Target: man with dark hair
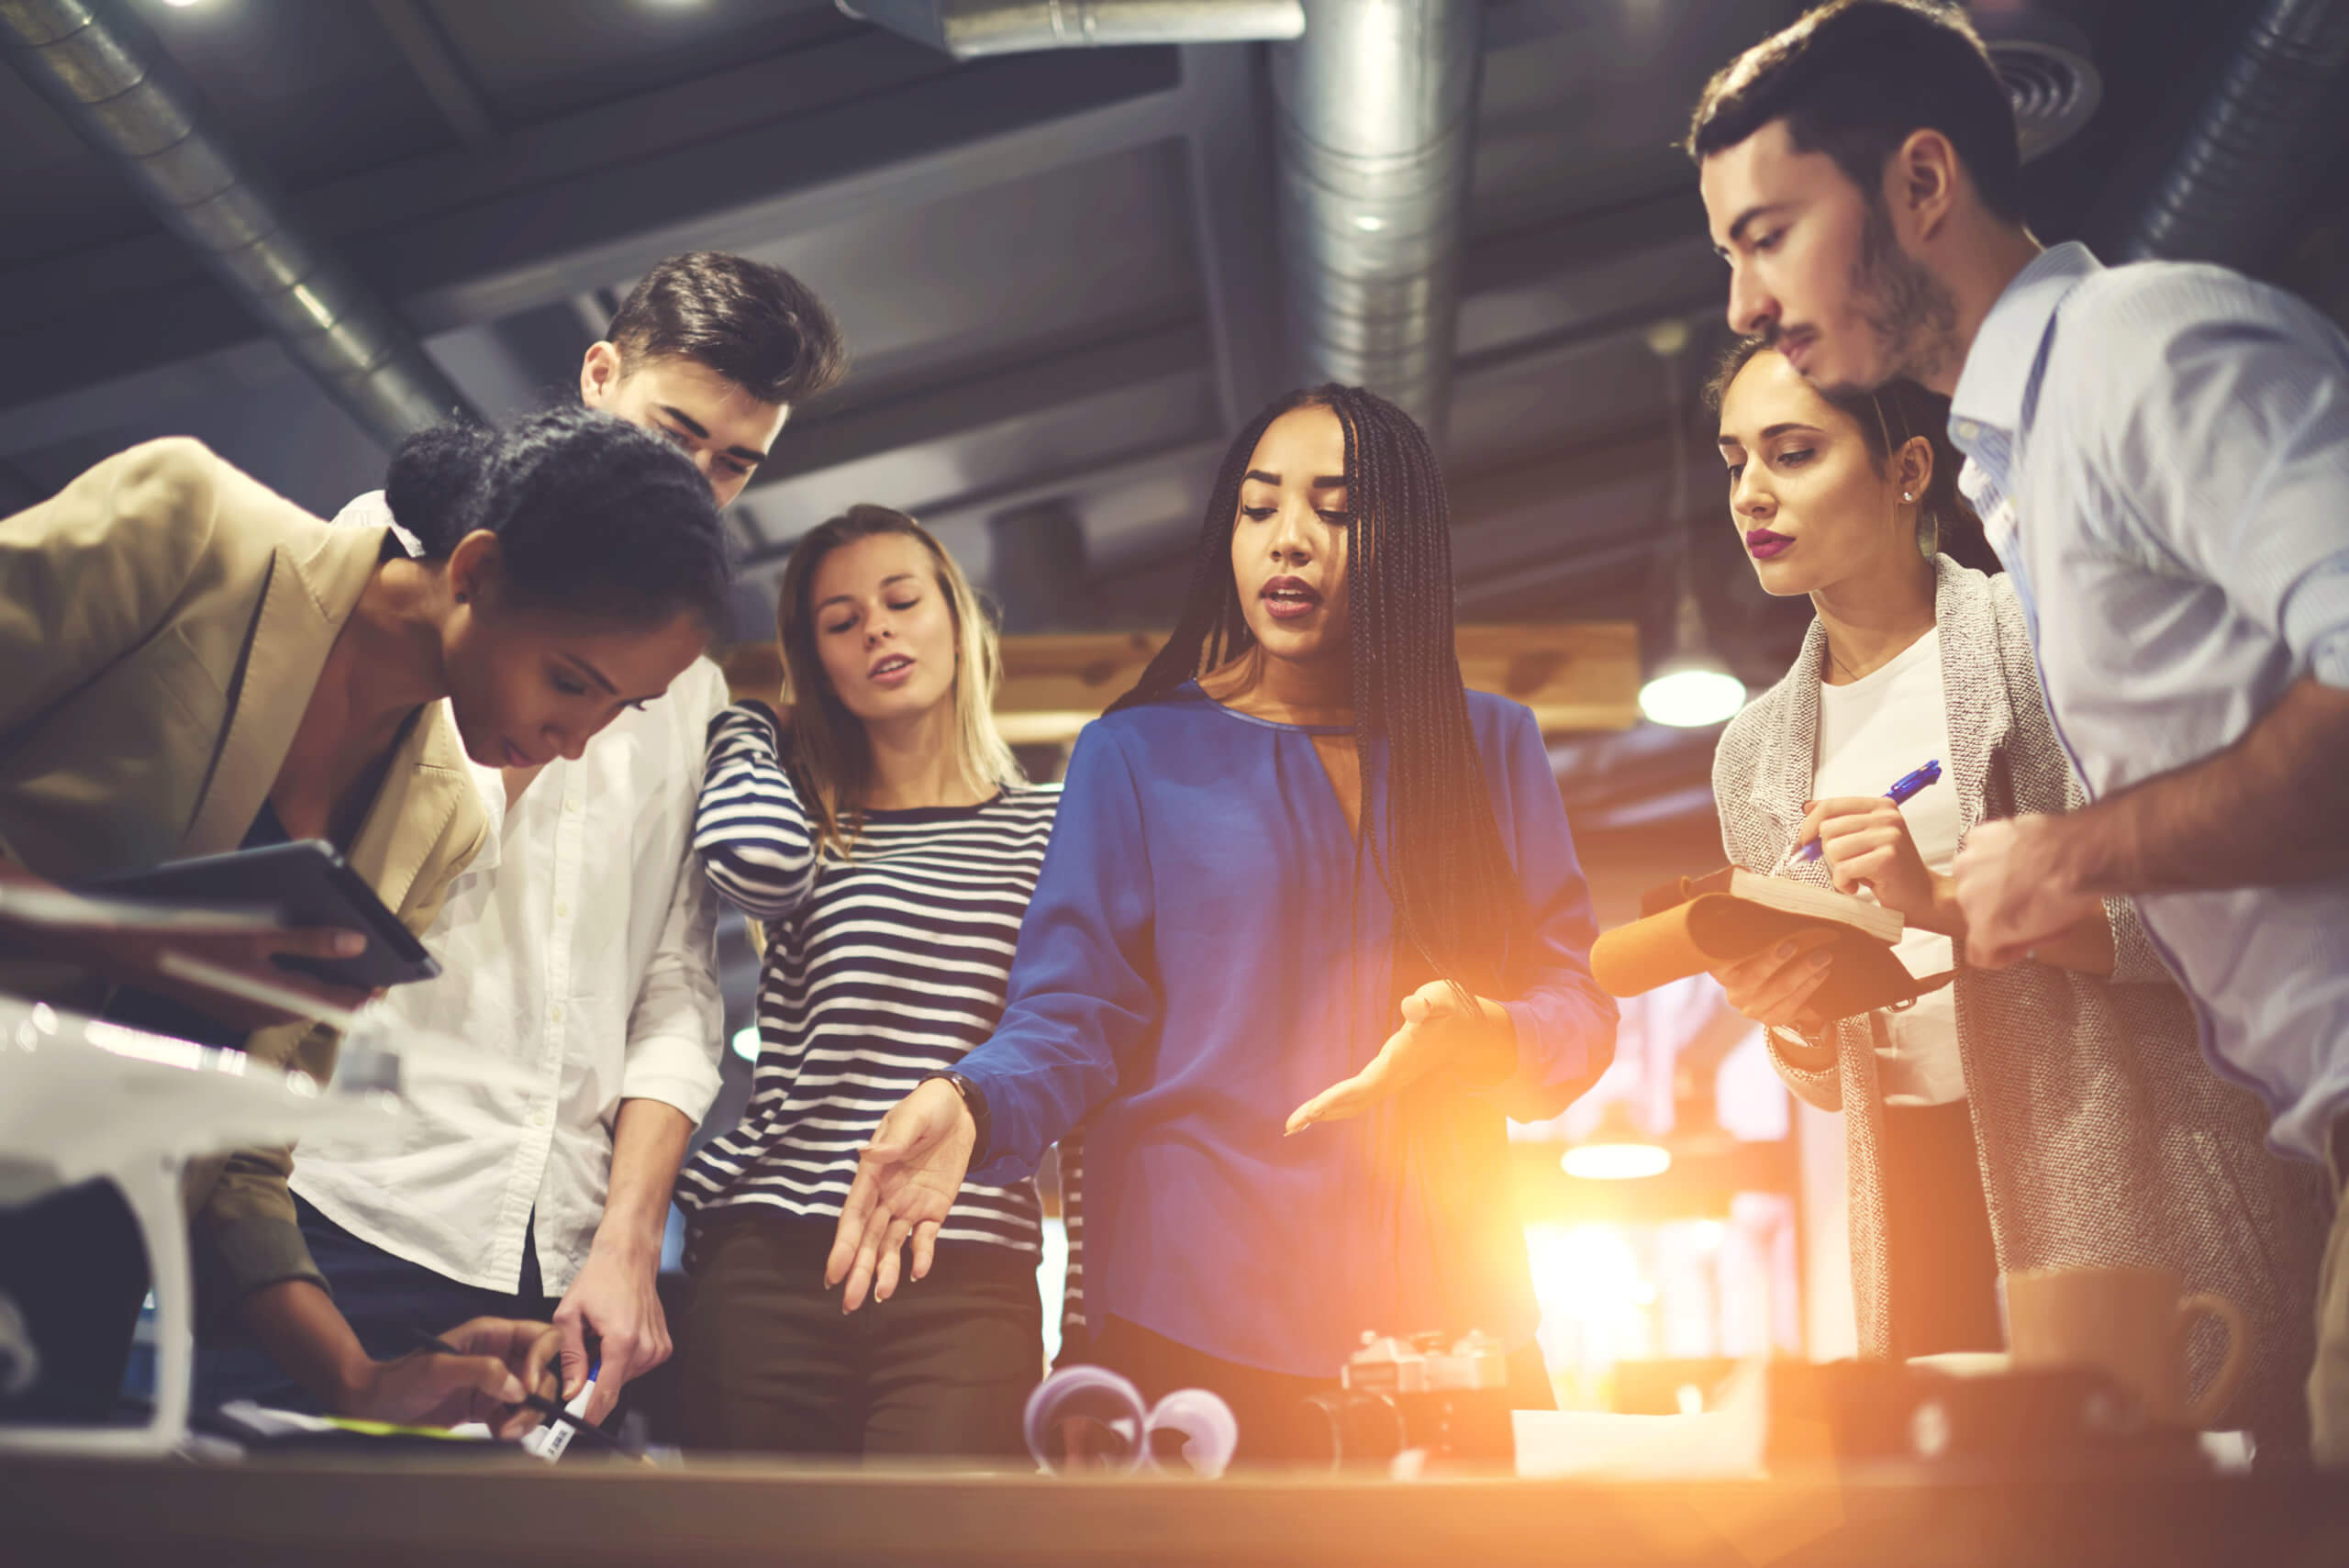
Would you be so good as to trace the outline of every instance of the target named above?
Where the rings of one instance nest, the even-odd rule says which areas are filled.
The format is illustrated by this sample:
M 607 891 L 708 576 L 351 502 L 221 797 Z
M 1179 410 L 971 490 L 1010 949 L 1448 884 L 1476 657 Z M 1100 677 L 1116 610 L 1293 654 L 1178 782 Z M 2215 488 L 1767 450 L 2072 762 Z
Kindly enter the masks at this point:
M 734 500 L 764 456 L 793 406 L 832 388 L 845 374 L 845 351 L 838 328 L 814 293 L 781 269 L 724 253 L 693 252 L 662 261 L 629 292 L 602 339 L 588 349 L 579 386 L 584 403 L 667 434 L 688 451 L 708 478 L 721 506 Z
M 1730 325 L 1776 342 L 1815 384 L 1865 388 L 1907 375 L 1953 397 L 1952 436 L 1969 459 L 1962 480 L 2021 595 L 2051 711 L 2092 804 L 2078 812 L 1976 825 L 1955 867 L 1968 962 L 2013 963 L 2117 894 L 2135 895 L 2149 931 L 2198 1006 L 2207 1053 L 2220 1073 L 2266 1097 L 2277 1146 L 2349 1176 L 2349 339 L 2299 300 L 2216 267 L 2151 262 L 2107 270 L 2077 243 L 2043 250 L 2021 224 L 2015 130 L 1988 58 L 1959 11 L 1917 0 L 1835 0 L 1746 52 L 1713 79 L 1697 107 L 1689 137 L 1713 239 L 1731 269 Z M 2322 1293 L 2311 1403 L 2319 1457 L 2349 1463 L 2349 1206 L 2342 1206 Z
M 656 1284 L 671 1193 L 690 1138 L 718 1092 L 722 1011 L 714 966 L 715 906 L 689 854 L 708 721 L 730 701 L 725 676 L 703 659 L 655 702 L 625 714 L 575 754 L 546 737 L 515 737 L 518 766 L 474 771 L 493 831 L 425 939 L 444 967 L 439 979 L 395 989 L 381 1005 L 399 1022 L 456 1038 L 504 1072 L 479 1085 L 417 1084 L 411 1125 L 395 1149 L 318 1139 L 300 1149 L 291 1181 L 306 1240 L 334 1303 L 298 1296 L 312 1333 L 342 1360 L 399 1354 L 413 1328 L 481 1314 L 551 1319 L 562 1331 L 564 1395 L 575 1395 L 600 1357 L 585 1416 L 600 1422 L 631 1378 L 666 1360 L 672 1347 Z M 634 288 L 581 368 L 582 401 L 666 435 L 693 457 L 722 505 L 740 494 L 796 403 L 837 384 L 846 364 L 838 328 L 810 290 L 782 270 L 736 256 L 696 252 L 661 261 Z M 303 1400 L 245 1346 L 207 1351 L 206 1395 Z M 378 492 L 352 501 L 338 522 L 390 522 Z M 297 1295 L 316 1285 L 295 1279 L 276 1288 Z

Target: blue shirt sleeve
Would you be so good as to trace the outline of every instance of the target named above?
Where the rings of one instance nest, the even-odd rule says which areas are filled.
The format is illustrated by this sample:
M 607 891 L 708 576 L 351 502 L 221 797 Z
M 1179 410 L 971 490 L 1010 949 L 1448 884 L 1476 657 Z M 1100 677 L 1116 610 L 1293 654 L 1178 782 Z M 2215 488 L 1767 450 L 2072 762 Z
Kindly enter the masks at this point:
M 1507 807 L 1501 825 L 1511 844 L 1531 926 L 1531 939 L 1510 962 L 1513 996 L 1499 999 L 1515 1025 L 1519 1063 L 1509 1078 L 1486 1091 L 1512 1119 L 1537 1122 L 1555 1116 L 1596 1080 L 1612 1060 L 1619 1008 L 1592 978 L 1587 957 L 1596 934 L 1593 910 L 1553 770 L 1531 713 L 1514 706 L 1503 761 L 1506 791 L 1496 791 Z
M 2236 279 L 2210 279 L 2197 270 L 2090 318 L 2099 344 L 2110 344 L 2110 385 L 2125 391 L 2103 453 L 2114 491 L 2137 502 L 2125 509 L 2155 558 L 2220 587 L 2240 613 L 2268 630 L 2291 651 L 2294 670 L 2334 687 L 2349 686 L 2349 348 L 2335 327 L 2312 311 Z
M 1046 1149 L 1117 1091 L 1120 1059 L 1145 1039 L 1160 1013 L 1161 998 L 1150 953 L 1154 892 L 1135 776 L 1112 728 L 1096 722 L 1081 733 L 1068 769 L 1050 844 L 1024 920 L 1008 981 L 1005 1012 L 994 1034 L 956 1066 L 985 1096 L 991 1122 L 989 1143 L 972 1179 L 1000 1184 L 1031 1173 Z

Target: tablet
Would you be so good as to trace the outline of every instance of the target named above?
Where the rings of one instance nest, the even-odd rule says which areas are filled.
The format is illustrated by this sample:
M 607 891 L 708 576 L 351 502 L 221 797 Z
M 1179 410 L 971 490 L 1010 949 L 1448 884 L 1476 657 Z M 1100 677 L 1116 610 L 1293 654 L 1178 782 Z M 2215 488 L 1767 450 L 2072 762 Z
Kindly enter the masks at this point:
M 369 937 L 368 948 L 353 957 L 338 959 L 278 956 L 279 966 L 336 984 L 368 990 L 430 978 L 440 973 L 436 961 L 332 845 L 312 839 L 165 863 L 139 872 L 116 874 L 78 883 L 74 891 L 160 903 L 259 906 L 274 909 L 286 926 L 349 928 Z

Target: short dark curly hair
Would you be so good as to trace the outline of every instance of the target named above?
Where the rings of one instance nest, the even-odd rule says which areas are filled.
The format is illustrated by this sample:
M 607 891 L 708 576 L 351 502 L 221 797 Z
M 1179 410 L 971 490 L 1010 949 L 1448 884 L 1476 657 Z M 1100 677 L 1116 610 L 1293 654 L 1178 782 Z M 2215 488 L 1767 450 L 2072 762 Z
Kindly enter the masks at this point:
M 1929 128 L 1947 136 L 1990 211 L 2013 223 L 2024 220 L 2019 142 L 2011 103 L 1978 33 L 1959 8 L 1941 0 L 1831 0 L 1738 56 L 1710 79 L 1695 109 L 1683 148 L 1695 161 L 1742 143 L 1772 121 L 1784 119 L 1798 150 L 1825 152 L 1873 204 L 1879 199 L 1885 163 L 1910 134 Z
M 847 356 L 840 328 L 813 291 L 782 268 L 724 252 L 696 251 L 668 258 L 658 263 L 633 287 L 610 323 L 606 336 L 629 359 L 680 355 L 704 365 L 765 403 L 795 406 L 834 387 L 846 373 Z
M 390 464 L 384 493 L 395 519 L 417 537 L 427 559 L 445 559 L 467 534 L 484 528 L 497 536 L 502 580 L 518 602 L 636 626 L 657 625 L 685 612 L 712 628 L 724 623 L 732 571 L 726 537 L 710 488 L 690 460 L 671 442 L 617 417 L 575 406 L 557 406 L 498 428 L 452 423 L 408 437 Z

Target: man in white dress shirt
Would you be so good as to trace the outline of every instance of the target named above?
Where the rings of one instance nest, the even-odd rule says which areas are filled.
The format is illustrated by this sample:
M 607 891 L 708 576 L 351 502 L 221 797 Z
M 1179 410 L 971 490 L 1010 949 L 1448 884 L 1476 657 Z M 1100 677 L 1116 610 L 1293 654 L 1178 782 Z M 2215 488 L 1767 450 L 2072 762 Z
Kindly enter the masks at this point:
M 436 980 L 394 989 L 381 1004 L 398 1019 L 458 1038 L 518 1073 L 515 1084 L 417 1085 L 417 1114 L 394 1149 L 305 1142 L 291 1182 L 311 1251 L 359 1348 L 378 1358 L 407 1351 L 414 1332 L 483 1313 L 552 1319 L 562 1331 L 566 1398 L 586 1380 L 592 1335 L 600 1364 L 586 1417 L 604 1419 L 629 1379 L 666 1360 L 672 1344 L 655 1286 L 671 1193 L 690 1138 L 718 1090 L 723 1012 L 715 973 L 715 906 L 690 851 L 707 723 L 729 701 L 726 678 L 704 659 L 656 701 L 621 716 L 587 745 L 536 768 L 475 769 L 494 830 L 425 939 L 444 970 Z M 781 431 L 792 405 L 836 384 L 845 365 L 838 329 L 815 295 L 781 270 L 730 255 L 698 253 L 664 260 L 636 286 L 581 367 L 582 401 L 670 436 L 696 460 L 723 506 L 738 495 Z M 338 522 L 390 523 L 380 491 L 352 501 Z M 241 1390 L 288 1398 L 282 1385 Z
M 2052 717 L 2091 803 L 2082 811 L 1977 825 L 1954 866 L 1970 963 L 2017 962 L 2112 895 L 2133 895 L 2156 948 L 2195 1000 L 2213 1068 L 2266 1097 L 2277 1147 L 2349 1174 L 2349 339 L 2304 303 L 2217 267 L 2150 262 L 2107 270 L 2076 243 L 2043 250 L 2023 225 L 2016 136 L 2004 89 L 1962 13 L 1904 0 L 1836 0 L 1741 56 L 1707 88 L 1689 137 L 1714 240 L 1731 270 L 1729 319 L 1738 331 L 1772 338 L 1815 384 L 1865 388 L 1906 375 L 1953 397 L 1952 438 L 1969 459 L 1962 480 L 2022 598 Z M 2349 1464 L 2349 1206 L 2342 1207 L 2325 1265 L 2310 1404 L 2318 1457 Z

